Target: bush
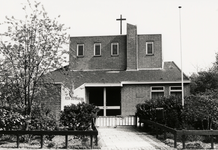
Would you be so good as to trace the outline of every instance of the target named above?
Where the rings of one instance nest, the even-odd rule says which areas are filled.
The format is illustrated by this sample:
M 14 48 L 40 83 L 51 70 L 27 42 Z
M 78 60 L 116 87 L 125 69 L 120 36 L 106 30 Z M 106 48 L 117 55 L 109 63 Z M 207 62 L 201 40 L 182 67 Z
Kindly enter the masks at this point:
M 200 129 L 204 130 L 217 129 L 218 125 L 217 126 L 218 114 L 218 104 L 216 100 L 209 96 L 203 95 L 199 95 L 193 96 L 194 95 L 187 97 L 185 100 L 185 104 L 184 108 L 182 112 L 182 119 L 184 123 L 184 127 L 188 129 L 191 127 L 195 129 Z
M 34 104 L 32 108 L 31 117 L 31 121 L 29 125 L 29 129 L 27 130 L 46 130 L 51 131 L 55 130 L 57 125 L 56 126 L 56 121 L 54 116 L 51 112 L 51 110 L 46 107 L 46 106 L 42 104 L 41 105 L 37 104 Z
M 162 97 L 164 98 L 154 99 L 148 100 L 141 104 L 136 105 L 137 113 L 138 116 L 143 118 L 165 124 L 170 127 L 175 128 L 180 128 L 181 124 L 181 110 L 182 108 L 181 103 L 178 97 Z M 163 117 L 158 116 L 158 108 L 162 108 L 163 110 Z
M 146 101 L 144 102 L 146 103 L 139 104 L 136 106 L 137 110 L 137 114 L 138 116 L 143 118 L 161 123 L 163 123 L 170 127 L 180 129 L 199 129 L 203 130 L 218 129 L 218 102 L 213 97 L 206 95 L 190 95 L 192 96 L 185 97 L 185 102 L 184 109 L 181 105 L 181 99 L 177 97 L 165 97 L 158 99 L 153 99 Z M 162 120 L 158 120 L 157 115 L 157 109 L 155 108 L 163 108 L 164 110 L 164 116 Z
M 90 130 L 91 126 L 91 123 L 93 119 L 97 117 L 97 113 L 99 110 L 97 107 L 91 104 L 89 104 L 82 102 L 84 103 L 79 103 L 78 105 L 72 104 L 70 106 L 66 106 L 64 107 L 64 111 L 61 112 L 60 122 L 65 126 L 66 126 L 68 130 L 80 130 L 84 131 L 86 130 Z
M 26 116 L 24 116 L 22 110 L 19 105 L 10 105 L 12 106 L 7 106 L 1 107 L 0 112 L 0 129 L 7 130 L 18 129 L 22 129 L 25 124 L 25 122 Z

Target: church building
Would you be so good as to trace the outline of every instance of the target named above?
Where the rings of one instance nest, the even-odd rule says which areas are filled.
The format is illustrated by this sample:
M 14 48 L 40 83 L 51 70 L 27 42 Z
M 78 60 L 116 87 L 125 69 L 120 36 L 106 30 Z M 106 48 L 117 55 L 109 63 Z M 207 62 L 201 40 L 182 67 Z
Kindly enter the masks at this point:
M 150 99 L 160 97 L 174 95 L 181 95 L 182 91 L 181 82 L 181 69 L 172 61 L 163 62 L 162 53 L 162 34 L 138 34 L 136 25 L 127 24 L 127 35 L 101 36 L 93 36 L 71 37 L 70 40 L 70 56 L 69 71 L 65 74 L 58 73 L 59 70 L 54 71 L 56 83 L 63 83 L 66 77 L 71 80 L 73 88 L 67 88 L 66 86 L 62 86 L 61 91 L 61 110 L 66 105 L 73 103 L 83 102 L 94 104 L 100 108 L 99 116 L 115 116 L 119 115 L 123 116 L 134 115 L 136 111 L 136 105 Z M 185 75 L 183 75 L 184 87 L 184 94 L 185 96 L 190 94 L 190 79 Z M 69 97 L 69 90 L 73 90 L 73 96 Z

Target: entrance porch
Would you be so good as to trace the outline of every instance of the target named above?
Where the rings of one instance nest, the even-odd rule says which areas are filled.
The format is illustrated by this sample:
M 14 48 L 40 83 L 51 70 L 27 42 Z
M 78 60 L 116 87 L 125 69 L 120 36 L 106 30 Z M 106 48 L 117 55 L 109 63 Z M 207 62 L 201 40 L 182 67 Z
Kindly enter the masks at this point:
M 87 87 L 86 90 L 88 101 L 91 104 L 93 104 L 99 107 L 100 109 L 98 116 L 114 116 L 121 115 L 121 88 L 119 87 Z

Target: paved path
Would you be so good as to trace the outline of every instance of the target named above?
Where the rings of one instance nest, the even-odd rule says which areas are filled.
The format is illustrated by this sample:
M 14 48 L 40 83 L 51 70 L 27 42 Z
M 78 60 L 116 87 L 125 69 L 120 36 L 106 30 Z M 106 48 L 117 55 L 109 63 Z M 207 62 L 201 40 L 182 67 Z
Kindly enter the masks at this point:
M 105 150 L 158 150 L 156 149 L 163 150 L 170 150 L 175 149 L 166 145 L 150 135 L 145 132 L 140 131 L 135 128 L 131 126 L 118 126 L 117 128 L 109 127 L 98 127 L 99 135 L 99 146 L 103 147 L 100 149 Z

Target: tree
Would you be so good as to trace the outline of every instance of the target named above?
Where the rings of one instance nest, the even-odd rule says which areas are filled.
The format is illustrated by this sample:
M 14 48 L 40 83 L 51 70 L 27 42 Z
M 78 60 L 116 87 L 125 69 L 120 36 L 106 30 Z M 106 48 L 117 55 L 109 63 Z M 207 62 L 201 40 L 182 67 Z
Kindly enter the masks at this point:
M 28 1 L 28 5 L 24 6 L 23 10 L 25 11 L 26 15 L 24 20 L 18 20 L 13 17 L 6 17 L 6 21 L 4 22 L 8 27 L 7 32 L 1 34 L 3 38 L 0 42 L 0 55 L 2 55 L 2 59 L 0 62 L 1 82 L 4 89 L 1 93 L 1 100 L 6 102 L 10 104 L 15 102 L 24 104 L 26 109 L 25 110 L 26 115 L 31 115 L 31 110 L 33 102 L 39 94 L 42 89 L 53 85 L 53 80 L 47 76 L 50 72 L 58 68 L 63 68 L 63 64 L 66 63 L 66 59 L 62 55 L 67 52 L 61 47 L 68 42 L 67 30 L 64 26 L 64 24 L 60 24 L 56 18 L 52 20 L 49 17 L 43 6 L 39 3 L 36 2 L 32 4 Z
M 190 86 L 191 88 L 191 92 L 192 94 L 207 93 L 209 92 L 210 93 L 215 90 L 215 91 L 218 90 L 218 53 L 216 53 L 216 60 L 213 64 L 213 66 L 209 68 L 209 69 L 205 71 L 201 71 L 197 73 L 193 73 L 190 77 L 191 78 L 191 82 Z

